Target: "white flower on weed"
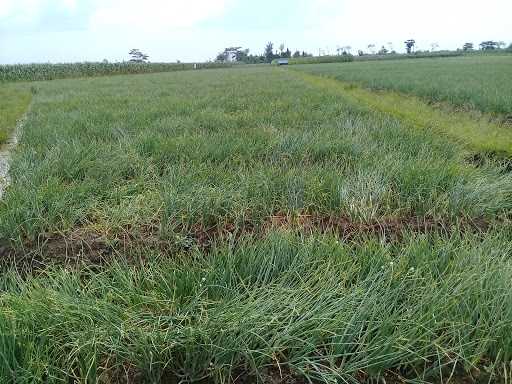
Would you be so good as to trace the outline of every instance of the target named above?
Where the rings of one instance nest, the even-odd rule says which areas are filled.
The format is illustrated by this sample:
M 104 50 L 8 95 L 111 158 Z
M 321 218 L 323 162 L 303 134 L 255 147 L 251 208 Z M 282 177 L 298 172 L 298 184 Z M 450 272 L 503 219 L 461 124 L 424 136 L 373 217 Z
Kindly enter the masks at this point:
M 200 280 L 203 282 L 207 281 L 206 280 L 206 278 L 204 277 Z
M 394 262 L 392 261 L 389 263 L 392 268 L 394 266 Z
M 414 267 L 410 267 L 409 271 L 412 272 L 416 271 L 415 270 L 415 268 Z

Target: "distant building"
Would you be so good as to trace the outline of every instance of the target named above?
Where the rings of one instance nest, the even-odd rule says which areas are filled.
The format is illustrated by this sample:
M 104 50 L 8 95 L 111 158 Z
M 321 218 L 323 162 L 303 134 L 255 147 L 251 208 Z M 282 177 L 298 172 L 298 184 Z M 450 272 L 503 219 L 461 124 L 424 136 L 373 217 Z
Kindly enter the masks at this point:
M 237 50 L 226 50 L 225 53 L 225 61 L 230 62 L 236 62 L 237 60 Z
M 289 60 L 285 58 L 280 58 L 282 59 L 278 59 L 277 62 L 278 65 L 287 65 L 289 64 Z

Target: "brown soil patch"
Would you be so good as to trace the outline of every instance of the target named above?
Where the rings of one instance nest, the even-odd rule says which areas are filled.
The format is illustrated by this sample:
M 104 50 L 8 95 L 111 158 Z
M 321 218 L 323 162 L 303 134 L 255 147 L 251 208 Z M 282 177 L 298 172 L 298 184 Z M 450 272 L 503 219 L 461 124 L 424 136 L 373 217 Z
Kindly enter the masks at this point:
M 365 384 L 376 384 L 380 383 L 395 384 L 405 384 L 418 381 L 426 383 L 439 384 L 476 384 L 505 383 L 504 377 L 483 373 L 475 368 L 469 373 L 450 367 L 445 367 L 442 378 L 423 377 L 411 374 L 406 377 L 402 376 L 399 370 L 386 370 L 377 377 L 373 376 L 362 370 L 353 374 L 351 382 Z M 287 365 L 262 367 L 257 374 L 240 367 L 234 370 L 228 383 L 237 384 L 304 384 L 323 383 L 323 381 L 313 380 L 311 381 L 297 373 L 292 372 Z M 143 373 L 133 365 L 126 363 L 121 366 L 102 375 L 101 383 L 108 384 L 118 383 L 127 384 L 141 384 L 146 382 Z M 177 384 L 186 380 L 169 372 L 164 372 L 159 381 L 163 383 Z M 197 381 L 198 384 L 212 384 L 217 382 L 212 377 L 208 376 Z
M 281 367 L 270 367 L 261 369 L 258 376 L 243 369 L 235 369 L 231 376 L 229 383 L 236 384 L 304 384 L 309 383 L 309 381 L 292 373 L 286 366 Z M 141 384 L 146 382 L 144 376 L 141 371 L 132 365 L 125 364 L 121 367 L 119 367 L 105 375 L 104 375 L 102 383 L 107 384 L 119 383 L 120 384 Z M 163 373 L 159 382 L 171 384 L 176 384 L 186 382 L 186 380 L 170 373 Z M 211 377 L 207 377 L 195 382 L 199 384 L 212 384 L 218 382 Z
M 512 115 L 510 115 L 506 116 L 503 120 L 503 124 L 507 127 L 512 127 Z
M 486 232 L 492 223 L 482 218 L 452 221 L 445 219 L 439 219 L 419 217 L 387 218 L 370 222 L 358 222 L 344 216 L 325 216 L 309 214 L 292 215 L 283 213 L 277 213 L 258 223 L 248 222 L 237 225 L 230 223 L 208 227 L 197 225 L 187 228 L 179 228 L 170 237 L 161 235 L 159 225 L 153 224 L 123 228 L 115 234 L 105 234 L 88 227 L 81 227 L 67 233 L 41 234 L 36 241 L 26 241 L 21 248 L 15 248 L 11 245 L 0 243 L 0 256 L 3 266 L 15 266 L 19 269 L 40 269 L 53 264 L 68 265 L 100 265 L 113 258 L 120 257 L 133 261 L 139 260 L 145 251 L 154 251 L 160 254 L 171 254 L 192 249 L 199 249 L 207 254 L 215 243 L 229 238 L 237 240 L 243 237 L 252 236 L 260 238 L 277 229 L 294 231 L 305 234 L 322 233 L 333 233 L 345 242 L 356 242 L 370 236 L 379 238 L 389 242 L 402 240 L 405 235 L 412 233 L 449 233 L 457 231 Z
M 491 164 L 501 167 L 502 173 L 507 173 L 512 172 L 512 158 L 505 153 L 495 152 L 487 152 L 483 153 L 475 153 L 468 156 L 465 159 L 466 162 L 478 168 Z
M 460 219 L 456 222 L 445 219 L 439 219 L 420 217 L 385 218 L 369 222 L 357 222 L 345 216 L 325 216 L 309 214 L 293 215 L 278 213 L 269 217 L 259 226 L 249 224 L 239 227 L 229 224 L 222 227 L 216 227 L 206 228 L 198 226 L 193 228 L 192 235 L 199 246 L 204 249 L 208 249 L 217 239 L 224 238 L 228 235 L 235 238 L 248 234 L 266 234 L 271 230 L 279 229 L 292 230 L 307 234 L 320 233 L 331 233 L 336 235 L 346 242 L 354 241 L 363 236 L 375 236 L 388 241 L 401 241 L 404 235 L 408 233 L 415 233 L 442 232 L 448 233 L 456 230 L 476 232 L 486 232 L 492 223 L 483 218 L 469 219 Z

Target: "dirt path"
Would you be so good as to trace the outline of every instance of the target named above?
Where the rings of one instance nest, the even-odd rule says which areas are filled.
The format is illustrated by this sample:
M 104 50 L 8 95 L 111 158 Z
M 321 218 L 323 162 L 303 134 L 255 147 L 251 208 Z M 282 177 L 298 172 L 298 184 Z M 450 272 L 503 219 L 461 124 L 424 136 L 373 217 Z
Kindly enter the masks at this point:
M 10 161 L 12 152 L 16 146 L 21 133 L 21 131 L 27 115 L 25 112 L 25 115 L 17 122 L 16 127 L 6 142 L 0 144 L 0 201 L 5 193 L 5 190 L 10 183 L 9 171 L 10 167 Z

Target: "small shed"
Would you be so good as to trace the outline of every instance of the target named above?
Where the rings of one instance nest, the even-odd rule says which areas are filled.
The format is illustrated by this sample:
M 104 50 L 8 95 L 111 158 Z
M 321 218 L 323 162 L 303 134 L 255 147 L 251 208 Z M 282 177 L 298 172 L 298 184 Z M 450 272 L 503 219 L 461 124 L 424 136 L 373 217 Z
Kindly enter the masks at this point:
M 228 62 L 233 62 L 237 61 L 237 57 L 238 49 L 226 49 L 225 52 L 225 60 Z
M 287 65 L 289 64 L 289 60 L 285 58 L 282 58 L 277 60 L 277 64 L 280 66 L 283 65 Z

